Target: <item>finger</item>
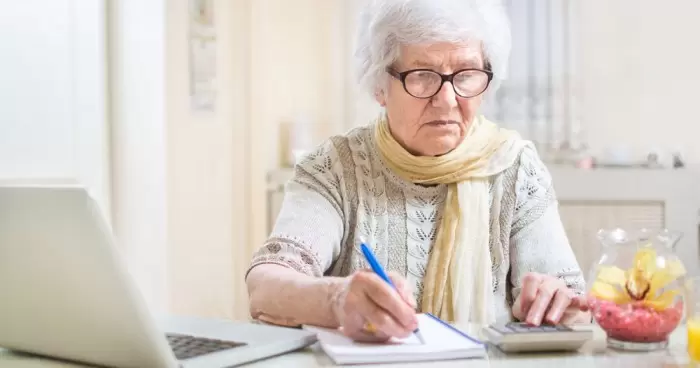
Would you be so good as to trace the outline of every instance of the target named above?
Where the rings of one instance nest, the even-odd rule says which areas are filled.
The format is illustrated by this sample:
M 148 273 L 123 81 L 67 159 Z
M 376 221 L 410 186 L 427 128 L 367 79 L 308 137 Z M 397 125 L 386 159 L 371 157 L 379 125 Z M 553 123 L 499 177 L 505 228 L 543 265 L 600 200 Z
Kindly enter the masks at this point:
M 406 303 L 398 292 L 380 278 L 375 273 L 367 273 L 367 274 L 357 276 L 363 276 L 363 286 L 365 287 L 366 293 L 373 302 L 383 310 L 387 312 L 404 328 L 415 328 L 417 322 L 415 310 Z
M 396 310 L 406 309 L 413 318 L 415 318 L 415 312 L 413 312 L 406 302 L 402 300 L 398 292 L 381 279 L 375 273 L 369 272 L 358 273 L 354 277 L 354 281 L 352 305 L 347 306 L 363 317 L 363 322 L 368 321 L 375 325 L 379 330 L 390 336 L 405 337 L 411 332 L 410 328 L 412 327 L 410 323 L 406 324 L 401 323 L 396 316 Z M 392 301 L 394 310 L 388 310 L 375 300 L 388 299 Z
M 551 302 L 560 286 L 560 281 L 556 279 L 549 279 L 542 283 L 537 291 L 537 297 L 531 304 L 527 315 L 526 322 L 533 325 L 540 325 L 545 314 Z
M 589 310 L 590 308 L 588 301 L 586 297 L 581 295 L 577 295 L 572 298 L 570 307 L 579 309 L 581 311 L 585 312 Z
M 415 310 L 416 306 L 416 302 L 414 298 L 412 289 L 403 277 L 397 273 L 391 271 L 388 275 L 392 282 L 398 290 L 403 299 Z
M 521 299 L 519 296 L 515 301 L 512 307 L 512 311 L 513 315 L 517 320 L 522 322 L 525 318 L 526 316 L 527 315 L 522 312 L 521 303 Z
M 341 332 L 346 336 L 350 338 L 355 341 L 362 342 L 384 342 L 388 341 L 391 337 L 381 331 L 377 331 L 372 333 L 367 332 L 363 327 L 364 323 L 354 323 L 347 326 L 341 327 Z
M 368 294 L 365 298 L 357 307 L 357 309 L 367 322 L 371 323 L 376 327 L 377 331 L 389 336 L 406 337 L 410 335 L 411 331 L 405 326 L 401 324 L 389 313 L 374 302 Z M 406 308 L 408 308 L 407 304 L 402 301 L 398 302 Z
M 355 332 L 349 337 L 358 342 L 373 343 L 379 343 L 388 341 L 392 337 L 379 331 L 375 333 L 368 333 L 361 329 L 361 330 Z
M 568 289 L 559 287 L 559 289 L 555 291 L 555 294 L 550 304 L 545 318 L 548 323 L 553 324 L 557 324 L 561 320 L 562 316 L 570 305 L 572 301 L 572 297 L 571 293 Z
M 542 275 L 535 273 L 527 273 L 522 280 L 522 286 L 520 296 L 519 294 L 521 312 L 524 316 L 528 314 L 532 304 L 537 297 L 538 290 L 540 286 L 543 281 Z
M 367 321 L 358 311 L 356 308 L 350 313 L 348 314 L 341 329 L 342 333 L 355 341 L 366 342 L 383 342 L 388 340 L 390 336 L 381 331 L 377 330 L 372 332 L 366 330 L 365 325 Z

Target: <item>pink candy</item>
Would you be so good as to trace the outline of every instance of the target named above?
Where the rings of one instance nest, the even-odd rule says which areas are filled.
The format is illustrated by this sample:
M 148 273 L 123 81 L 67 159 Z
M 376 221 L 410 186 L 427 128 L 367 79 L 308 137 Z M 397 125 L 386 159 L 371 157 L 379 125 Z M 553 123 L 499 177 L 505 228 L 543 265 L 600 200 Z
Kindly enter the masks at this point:
M 661 342 L 667 340 L 668 336 L 679 324 L 682 316 L 683 304 L 680 300 L 674 305 L 662 311 L 644 306 L 640 303 L 619 305 L 613 302 L 603 300 L 589 299 L 594 318 L 602 329 L 606 332 L 609 338 L 629 342 Z

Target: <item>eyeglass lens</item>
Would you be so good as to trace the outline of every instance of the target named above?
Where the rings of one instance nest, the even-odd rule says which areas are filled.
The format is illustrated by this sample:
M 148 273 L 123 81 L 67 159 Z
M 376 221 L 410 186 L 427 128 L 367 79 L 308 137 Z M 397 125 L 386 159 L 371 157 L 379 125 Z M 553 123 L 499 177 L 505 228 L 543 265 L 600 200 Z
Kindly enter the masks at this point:
M 418 70 L 407 74 L 405 80 L 405 87 L 408 93 L 416 97 L 429 97 L 437 93 L 442 85 L 442 78 L 438 73 L 431 71 Z M 479 70 L 466 70 L 455 75 L 452 81 L 455 91 L 459 95 L 463 97 L 472 97 L 478 95 L 484 91 L 489 81 L 488 75 L 484 72 Z

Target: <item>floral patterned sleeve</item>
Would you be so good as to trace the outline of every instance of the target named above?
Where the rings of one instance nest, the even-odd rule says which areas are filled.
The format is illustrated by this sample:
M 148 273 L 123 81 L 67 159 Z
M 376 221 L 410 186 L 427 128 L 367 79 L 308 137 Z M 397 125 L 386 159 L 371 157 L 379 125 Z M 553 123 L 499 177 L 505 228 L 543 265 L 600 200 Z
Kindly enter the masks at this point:
M 526 148 L 521 156 L 516 181 L 516 201 L 510 243 L 511 282 L 513 286 L 512 293 L 513 301 L 519 296 L 523 276 L 529 272 L 534 272 L 556 276 L 564 280 L 569 287 L 579 293 L 585 292 L 585 283 L 583 274 L 571 247 L 559 214 L 558 205 L 550 173 L 533 148 Z
M 267 263 L 276 264 L 291 268 L 301 273 L 321 277 L 338 256 L 344 231 L 341 206 L 342 200 L 339 191 L 338 176 L 335 172 L 336 155 L 332 143 L 327 143 L 301 161 L 295 168 L 294 176 L 286 186 L 283 202 L 272 232 L 264 244 L 257 250 L 252 259 L 250 268 Z

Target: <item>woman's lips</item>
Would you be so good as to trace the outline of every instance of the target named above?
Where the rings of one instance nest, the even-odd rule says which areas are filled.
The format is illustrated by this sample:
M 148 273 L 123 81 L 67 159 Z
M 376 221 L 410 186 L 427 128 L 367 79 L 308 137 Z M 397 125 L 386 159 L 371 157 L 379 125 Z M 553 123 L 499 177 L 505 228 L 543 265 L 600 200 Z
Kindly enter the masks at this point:
M 455 124 L 458 124 L 458 122 L 453 120 L 434 120 L 427 123 L 425 124 L 427 125 L 437 127 L 447 126 Z

